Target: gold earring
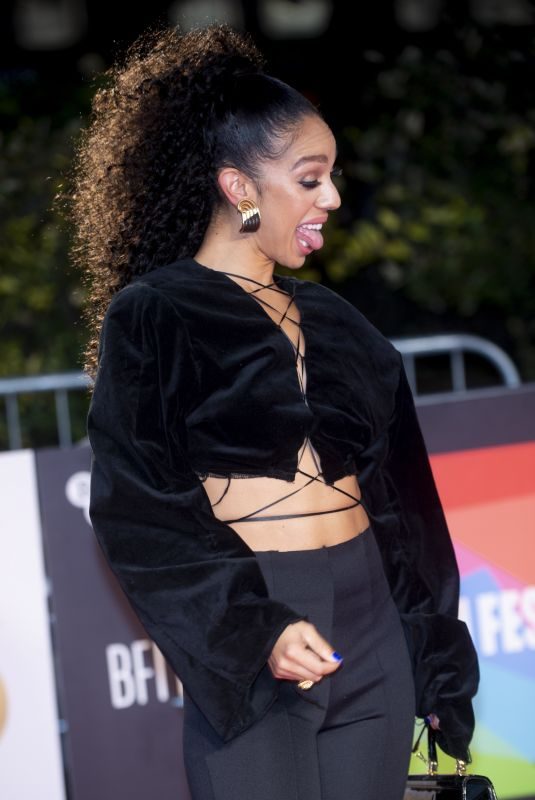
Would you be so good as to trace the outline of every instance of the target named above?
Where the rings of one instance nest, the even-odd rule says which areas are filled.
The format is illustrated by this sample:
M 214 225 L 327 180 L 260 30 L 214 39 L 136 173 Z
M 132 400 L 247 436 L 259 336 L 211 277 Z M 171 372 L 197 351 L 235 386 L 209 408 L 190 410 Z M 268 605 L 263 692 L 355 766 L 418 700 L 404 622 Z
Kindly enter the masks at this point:
M 257 231 L 260 225 L 260 210 L 254 201 L 247 199 L 242 199 L 237 206 L 237 210 L 242 216 L 242 225 L 239 232 L 253 232 Z

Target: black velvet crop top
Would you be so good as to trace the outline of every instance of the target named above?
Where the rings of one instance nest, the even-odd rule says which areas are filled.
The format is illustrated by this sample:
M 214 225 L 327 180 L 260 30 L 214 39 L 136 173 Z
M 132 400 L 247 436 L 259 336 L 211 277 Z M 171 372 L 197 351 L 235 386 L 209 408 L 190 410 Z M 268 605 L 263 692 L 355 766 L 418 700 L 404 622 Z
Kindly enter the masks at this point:
M 254 553 L 226 521 L 216 518 L 201 479 L 208 474 L 227 477 L 275 477 L 292 483 L 297 476 L 299 447 L 308 440 L 318 455 L 322 478 L 329 485 L 348 474 L 356 475 L 407 639 L 413 663 L 419 717 L 434 711 L 441 721 L 438 743 L 449 754 L 466 760 L 474 723 L 472 703 L 479 679 L 477 657 L 465 623 L 458 619 L 459 581 L 457 563 L 399 352 L 353 305 L 325 286 L 293 276 L 274 275 L 274 281 L 298 309 L 306 357 L 306 393 L 296 368 L 297 352 L 263 306 L 231 276 L 186 258 L 139 276 L 113 296 L 103 322 L 99 348 L 99 365 L 87 420 L 92 456 L 89 512 L 97 539 L 122 588 L 147 631 L 217 733 L 227 742 L 259 719 L 276 699 L 280 682 L 272 676 L 267 661 L 276 639 L 288 624 L 302 618 L 295 610 L 270 598 Z
M 263 306 L 274 311 L 274 322 L 279 330 L 285 335 L 292 350 L 297 377 L 303 401 L 308 406 L 306 386 L 305 347 L 299 312 L 295 300 L 295 292 L 290 294 L 280 286 L 277 276 L 267 285 L 248 277 L 225 270 L 224 274 L 244 280 L 247 288 L 245 290 Z M 340 507 L 318 511 L 266 515 L 261 512 L 272 507 L 297 494 L 315 481 L 320 481 L 322 473 L 320 460 L 309 439 L 307 431 L 299 453 L 296 471 L 308 478 L 305 483 L 263 506 L 237 518 L 223 519 L 225 523 L 267 521 L 335 513 L 362 504 L 362 498 L 354 496 L 338 486 L 333 485 L 332 489 L 355 501 Z M 270 296 L 274 294 L 281 295 L 286 306 L 282 312 L 264 297 L 260 297 L 260 291 L 267 289 Z M 226 495 L 234 477 L 252 477 L 243 473 L 238 476 L 233 475 L 223 476 L 227 481 L 225 489 L 217 500 L 212 503 L 212 509 L 216 507 Z M 304 453 L 309 451 L 315 470 L 315 474 L 308 473 L 301 466 Z M 293 336 L 286 333 L 284 327 L 288 324 L 294 327 L 293 333 L 297 333 L 295 343 Z M 216 476 L 212 471 L 198 476 L 204 481 L 209 475 Z

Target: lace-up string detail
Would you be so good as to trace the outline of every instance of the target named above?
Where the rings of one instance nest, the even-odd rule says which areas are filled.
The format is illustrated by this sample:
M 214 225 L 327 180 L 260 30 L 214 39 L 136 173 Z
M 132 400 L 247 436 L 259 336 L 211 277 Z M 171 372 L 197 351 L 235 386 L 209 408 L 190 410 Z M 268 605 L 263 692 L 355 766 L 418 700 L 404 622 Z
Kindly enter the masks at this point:
M 356 501 L 351 504 L 343 507 L 330 510 L 279 515 L 258 516 L 259 512 L 263 511 L 298 493 L 314 481 L 325 483 L 319 477 L 322 473 L 312 444 L 306 434 L 298 460 L 297 471 L 309 479 L 300 487 L 254 511 L 239 518 L 222 520 L 227 523 L 247 521 L 262 521 L 283 519 L 333 513 L 361 505 L 365 508 L 364 504 L 361 499 L 336 486 L 330 487 Z M 278 323 L 266 312 L 266 314 L 291 344 L 294 354 L 294 361 L 300 389 L 304 402 L 308 405 L 306 394 L 306 382 L 305 353 L 301 351 L 304 340 L 300 318 L 299 322 L 288 315 L 293 304 L 298 312 L 293 294 L 289 299 L 288 304 Z M 227 275 L 242 278 L 256 284 L 258 288 L 247 292 L 259 303 L 280 314 L 279 310 L 256 294 L 262 289 L 269 289 L 283 295 L 288 296 L 287 292 L 278 288 L 275 280 L 268 284 L 264 284 L 247 276 L 231 272 L 222 271 Z M 312 476 L 299 467 L 308 444 L 318 474 Z M 282 324 L 285 319 L 298 326 L 297 346 L 283 329 Z M 229 489 L 232 477 L 227 477 L 227 484 L 222 494 L 212 507 L 214 507 L 222 501 Z

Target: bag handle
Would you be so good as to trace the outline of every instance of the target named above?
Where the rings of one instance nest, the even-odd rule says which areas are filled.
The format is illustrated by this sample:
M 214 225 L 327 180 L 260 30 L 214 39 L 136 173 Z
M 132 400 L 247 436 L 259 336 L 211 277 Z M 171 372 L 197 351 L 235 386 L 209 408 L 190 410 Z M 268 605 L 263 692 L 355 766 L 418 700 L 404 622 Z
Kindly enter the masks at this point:
M 424 761 L 427 767 L 427 774 L 431 776 L 437 775 L 438 771 L 438 760 L 436 740 L 436 730 L 431 726 L 429 718 L 425 717 L 422 729 L 412 749 L 412 753 L 416 754 L 417 757 Z M 428 754 L 427 759 L 418 748 L 423 734 L 427 728 L 427 748 Z M 460 759 L 456 759 L 456 774 L 463 777 L 466 773 L 466 762 Z

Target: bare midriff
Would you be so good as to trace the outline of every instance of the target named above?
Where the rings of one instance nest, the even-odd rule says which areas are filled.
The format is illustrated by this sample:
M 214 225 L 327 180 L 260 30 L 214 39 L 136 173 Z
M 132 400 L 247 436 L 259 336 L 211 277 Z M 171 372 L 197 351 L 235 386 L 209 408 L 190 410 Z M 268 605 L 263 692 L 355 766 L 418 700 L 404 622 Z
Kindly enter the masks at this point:
M 222 520 L 233 519 L 244 516 L 254 509 L 275 503 L 269 511 L 282 516 L 294 514 L 304 515 L 274 520 L 251 519 L 240 522 L 228 523 L 253 551 L 276 550 L 280 551 L 313 549 L 337 544 L 346 541 L 363 532 L 369 525 L 368 516 L 362 505 L 351 505 L 349 498 L 339 490 L 360 498 L 360 492 L 356 475 L 347 475 L 330 485 L 321 480 L 316 480 L 306 486 L 307 480 L 301 473 L 297 473 L 294 483 L 270 477 L 257 477 L 232 479 L 224 497 L 217 503 L 228 484 L 227 478 L 209 476 L 204 479 L 203 483 L 213 508 L 215 516 Z M 314 464 L 309 447 L 302 450 L 301 463 L 304 471 L 313 474 Z M 276 503 L 280 497 L 302 487 L 299 492 L 293 496 Z M 317 515 L 306 516 L 307 512 L 328 512 Z
M 279 550 L 286 551 L 314 549 L 338 544 L 358 536 L 369 527 L 369 519 L 361 500 L 361 493 L 356 474 L 346 475 L 330 485 L 324 480 L 319 456 L 307 435 L 298 453 L 296 474 L 293 482 L 271 477 L 224 477 L 208 474 L 201 477 L 215 516 L 230 525 L 253 551 Z M 301 315 L 294 298 L 281 288 L 275 279 L 271 284 L 262 284 L 246 276 L 225 272 L 255 299 L 288 341 L 304 403 L 308 403 L 306 391 L 305 343 L 301 323 Z

